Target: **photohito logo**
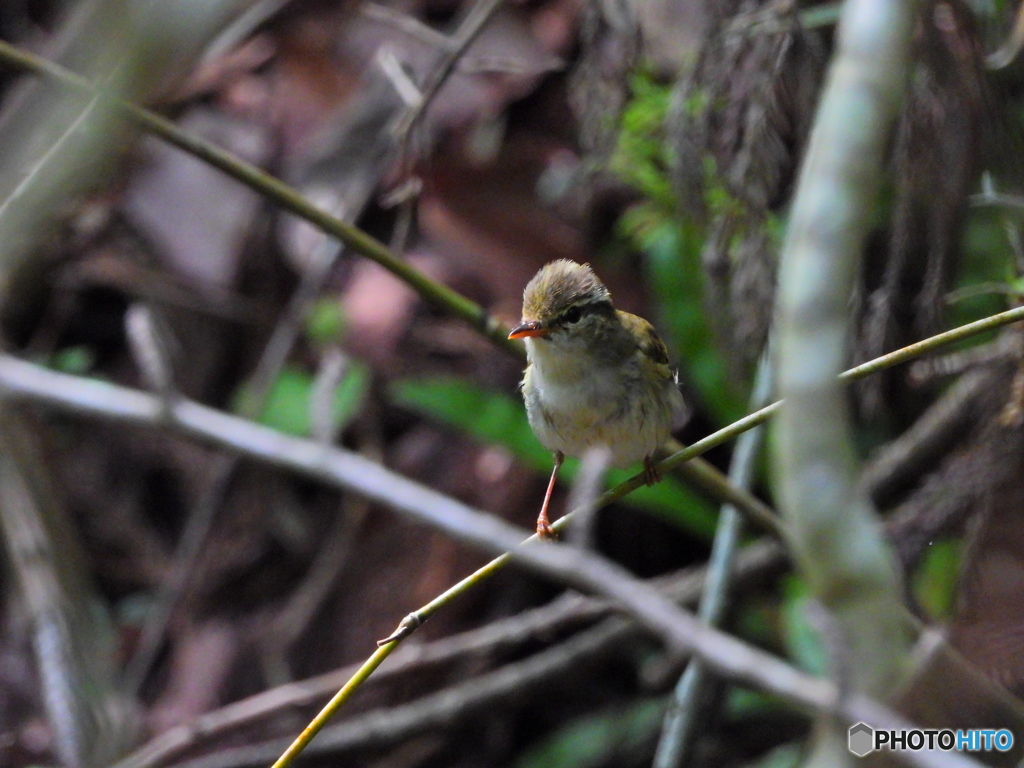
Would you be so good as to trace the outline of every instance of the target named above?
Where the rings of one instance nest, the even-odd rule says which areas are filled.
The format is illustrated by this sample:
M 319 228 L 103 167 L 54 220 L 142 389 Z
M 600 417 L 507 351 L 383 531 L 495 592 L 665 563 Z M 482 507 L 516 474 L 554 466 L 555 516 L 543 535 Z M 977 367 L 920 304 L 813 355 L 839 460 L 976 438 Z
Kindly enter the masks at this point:
M 877 730 L 860 721 L 848 730 L 848 747 L 850 752 L 859 757 L 863 757 L 876 750 L 884 748 L 901 750 L 982 751 L 1008 751 L 1014 745 L 1014 737 L 1011 731 L 1004 729 L 977 729 L 961 730 L 941 729 Z

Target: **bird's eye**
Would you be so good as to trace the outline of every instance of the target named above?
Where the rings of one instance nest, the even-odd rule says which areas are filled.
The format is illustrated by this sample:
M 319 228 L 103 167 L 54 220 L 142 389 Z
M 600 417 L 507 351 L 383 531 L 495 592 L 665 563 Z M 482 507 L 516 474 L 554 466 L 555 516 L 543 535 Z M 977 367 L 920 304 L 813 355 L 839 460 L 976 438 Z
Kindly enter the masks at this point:
M 573 306 L 564 315 L 564 322 L 571 324 L 578 322 L 581 318 L 582 312 L 579 306 Z

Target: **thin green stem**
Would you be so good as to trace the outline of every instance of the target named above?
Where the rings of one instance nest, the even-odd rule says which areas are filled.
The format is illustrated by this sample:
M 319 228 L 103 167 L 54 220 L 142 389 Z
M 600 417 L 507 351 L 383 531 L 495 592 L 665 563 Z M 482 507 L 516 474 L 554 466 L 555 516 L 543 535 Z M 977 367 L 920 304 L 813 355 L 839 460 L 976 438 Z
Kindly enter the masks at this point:
M 211 143 L 181 130 L 171 121 L 151 111 L 119 99 L 103 95 L 85 78 L 59 65 L 0 41 L 0 61 L 12 67 L 30 72 L 77 92 L 101 97 L 137 126 L 198 158 L 264 195 L 291 213 L 305 220 L 390 271 L 411 287 L 426 301 L 467 322 L 499 347 L 521 356 L 521 345 L 507 339 L 508 329 L 488 314 L 484 308 L 444 285 L 431 280 L 397 256 L 385 245 L 360 229 L 337 218 L 312 205 L 300 192 L 264 171 Z
M 325 725 L 339 708 L 344 705 L 363 682 L 372 674 L 397 646 L 396 642 L 377 649 L 325 706 L 274 764 L 272 768 L 285 768 L 303 751 L 308 744 Z
M 858 380 L 916 358 L 942 347 L 1017 322 L 1024 321 L 1024 307 L 1017 307 L 933 336 L 874 359 L 843 372 L 839 377 L 843 381 Z M 766 421 L 777 413 L 783 401 L 777 401 L 740 419 L 665 459 L 658 465 L 661 470 L 671 469 L 731 440 L 746 431 Z M 629 489 L 615 496 L 617 500 L 643 484 L 639 474 L 612 491 L 633 484 Z
M 912 344 L 857 366 L 842 373 L 839 378 L 844 381 L 858 380 L 901 363 L 921 356 L 936 349 L 1018 321 L 1024 321 L 1024 306 L 993 315 L 958 327 Z
M 693 486 L 703 490 L 714 500 L 721 504 L 730 504 L 756 526 L 780 538 L 784 538 L 784 527 L 780 517 L 771 507 L 760 500 L 745 488 L 739 486 L 709 462 L 697 456 L 683 463 L 674 465 L 674 472 Z M 674 452 L 683 451 L 684 447 L 675 440 L 670 440 L 667 447 Z

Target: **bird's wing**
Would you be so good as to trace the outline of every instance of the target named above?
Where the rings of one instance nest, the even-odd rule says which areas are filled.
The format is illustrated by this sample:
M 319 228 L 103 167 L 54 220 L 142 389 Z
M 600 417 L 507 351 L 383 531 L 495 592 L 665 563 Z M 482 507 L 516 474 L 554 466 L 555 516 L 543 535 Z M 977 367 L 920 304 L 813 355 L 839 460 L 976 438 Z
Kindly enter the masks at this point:
M 671 400 L 671 406 L 675 415 L 673 429 L 678 429 L 688 422 L 692 414 L 691 408 L 686 404 L 678 387 L 679 383 L 677 371 L 670 367 L 667 347 L 651 324 L 642 318 L 630 314 L 624 321 L 639 341 L 642 367 L 664 381 L 673 383 L 669 390 L 675 392 Z
M 674 374 L 669 365 L 669 358 L 667 348 L 655 329 L 648 321 L 638 316 L 624 312 L 620 312 L 622 322 L 638 341 L 642 357 L 642 364 L 647 366 L 665 379 L 674 379 Z

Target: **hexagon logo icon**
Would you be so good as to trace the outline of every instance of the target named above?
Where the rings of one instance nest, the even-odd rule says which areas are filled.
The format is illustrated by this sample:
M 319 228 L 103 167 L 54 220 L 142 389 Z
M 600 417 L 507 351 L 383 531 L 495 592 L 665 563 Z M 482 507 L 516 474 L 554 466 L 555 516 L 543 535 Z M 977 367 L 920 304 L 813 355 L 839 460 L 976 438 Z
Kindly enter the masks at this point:
M 862 758 L 874 750 L 874 729 L 862 722 L 860 722 L 850 727 L 848 734 L 848 748 L 851 753 Z

